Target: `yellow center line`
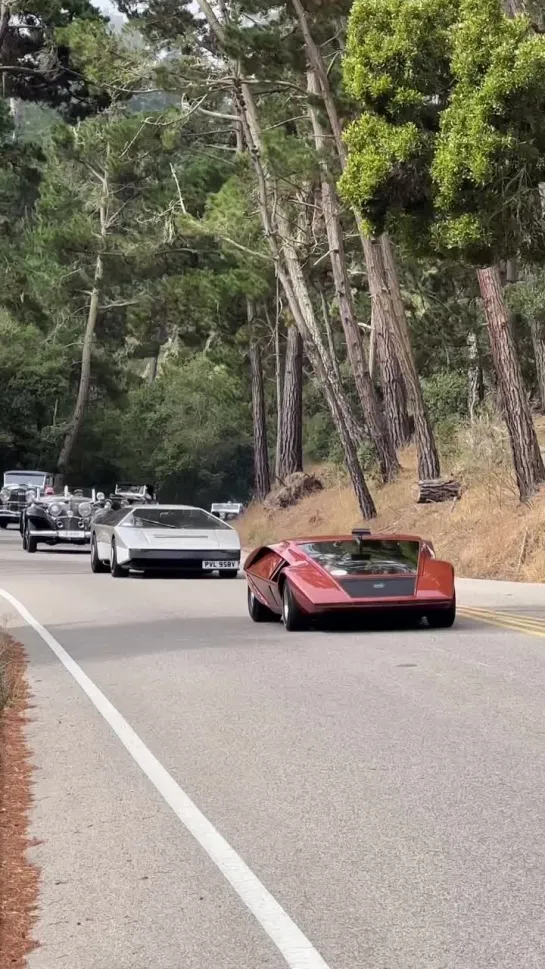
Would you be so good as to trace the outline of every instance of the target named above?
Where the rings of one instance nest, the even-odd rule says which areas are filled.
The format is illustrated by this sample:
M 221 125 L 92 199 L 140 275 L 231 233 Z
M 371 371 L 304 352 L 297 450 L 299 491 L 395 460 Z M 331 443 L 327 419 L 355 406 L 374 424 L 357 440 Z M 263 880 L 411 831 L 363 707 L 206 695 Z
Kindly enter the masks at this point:
M 482 608 L 461 606 L 458 611 L 461 616 L 467 618 L 471 618 L 484 623 L 498 626 L 541 638 L 545 638 L 545 618 L 508 614 Z

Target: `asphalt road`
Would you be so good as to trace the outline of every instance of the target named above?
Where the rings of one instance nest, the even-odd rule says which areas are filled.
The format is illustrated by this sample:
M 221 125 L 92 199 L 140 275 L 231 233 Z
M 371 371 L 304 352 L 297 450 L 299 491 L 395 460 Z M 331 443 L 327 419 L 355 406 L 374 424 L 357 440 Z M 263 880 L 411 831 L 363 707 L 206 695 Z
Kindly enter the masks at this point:
M 542 637 L 461 617 L 452 631 L 319 631 L 287 635 L 281 626 L 254 626 L 246 616 L 244 581 L 113 578 L 90 573 L 87 553 L 46 551 L 30 556 L 21 551 L 16 532 L 0 532 L 0 586 L 16 597 L 49 632 L 114 707 L 107 722 L 67 668 L 7 602 L 0 600 L 0 614 L 29 650 L 34 707 L 29 733 L 37 770 L 31 834 L 41 842 L 32 855 L 42 869 L 39 934 L 42 947 L 29 958 L 30 969 L 278 969 L 524 969 L 545 966 L 545 642 Z M 545 617 L 545 593 L 513 584 L 460 582 L 458 598 L 469 605 Z M 208 834 L 196 823 L 197 835 L 185 826 L 153 782 L 163 767 L 190 801 L 202 813 L 235 853 L 230 884 L 219 860 L 202 850 Z M 309 947 L 282 949 L 277 942 L 298 929 Z M 118 717 L 132 727 L 146 754 L 116 726 Z M 273 903 L 257 894 L 256 884 L 268 889 Z M 155 757 L 151 778 L 141 766 Z M 241 882 L 242 861 L 251 869 Z

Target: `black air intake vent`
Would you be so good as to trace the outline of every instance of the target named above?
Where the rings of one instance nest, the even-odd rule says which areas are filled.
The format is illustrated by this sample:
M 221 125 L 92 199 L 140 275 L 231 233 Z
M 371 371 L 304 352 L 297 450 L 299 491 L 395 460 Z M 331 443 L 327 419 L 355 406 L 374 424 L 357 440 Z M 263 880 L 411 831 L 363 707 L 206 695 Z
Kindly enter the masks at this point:
M 416 580 L 414 576 L 406 577 L 377 576 L 372 578 L 365 578 L 353 577 L 338 579 L 339 583 L 349 596 L 353 598 L 381 598 L 414 596 Z

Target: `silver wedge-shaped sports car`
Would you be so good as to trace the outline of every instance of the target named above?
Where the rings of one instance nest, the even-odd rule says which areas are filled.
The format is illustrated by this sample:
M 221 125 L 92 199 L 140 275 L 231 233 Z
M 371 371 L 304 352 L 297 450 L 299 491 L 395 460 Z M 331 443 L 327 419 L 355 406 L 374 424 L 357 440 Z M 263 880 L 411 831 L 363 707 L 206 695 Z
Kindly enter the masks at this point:
M 130 569 L 145 573 L 149 571 L 161 572 L 166 571 L 206 574 L 218 572 L 221 577 L 236 578 L 239 569 L 241 552 L 239 535 L 234 528 L 200 508 L 182 505 L 145 504 L 100 512 L 91 523 L 91 566 L 93 573 L 109 571 L 115 578 L 128 576 Z

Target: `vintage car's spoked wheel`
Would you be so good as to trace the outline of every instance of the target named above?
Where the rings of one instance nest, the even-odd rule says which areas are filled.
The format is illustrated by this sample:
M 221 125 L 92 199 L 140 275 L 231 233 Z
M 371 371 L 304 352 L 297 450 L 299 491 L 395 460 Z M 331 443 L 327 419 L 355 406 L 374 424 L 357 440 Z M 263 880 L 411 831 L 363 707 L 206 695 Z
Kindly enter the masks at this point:
M 455 622 L 456 616 L 456 598 L 454 597 L 451 605 L 446 609 L 438 609 L 428 613 L 426 617 L 430 628 L 441 629 L 451 628 Z
M 112 541 L 111 550 L 111 564 L 110 571 L 112 576 L 116 578 L 121 577 L 128 577 L 129 573 L 128 569 L 123 569 L 119 564 L 117 558 L 117 554 L 115 541 Z
M 285 581 L 282 594 L 282 617 L 284 625 L 287 631 L 301 631 L 308 628 L 308 617 L 299 607 L 296 601 L 288 581 Z
M 248 611 L 251 618 L 254 622 L 274 622 L 278 621 L 280 617 L 274 613 L 257 599 L 248 585 L 247 595 Z
M 104 573 L 109 571 L 108 566 L 99 559 L 96 539 L 93 534 L 91 541 L 91 569 L 93 573 Z
M 37 541 L 36 537 L 32 536 L 31 537 L 29 525 L 27 524 L 24 535 L 23 541 L 25 550 L 29 553 L 35 553 L 37 549 Z

